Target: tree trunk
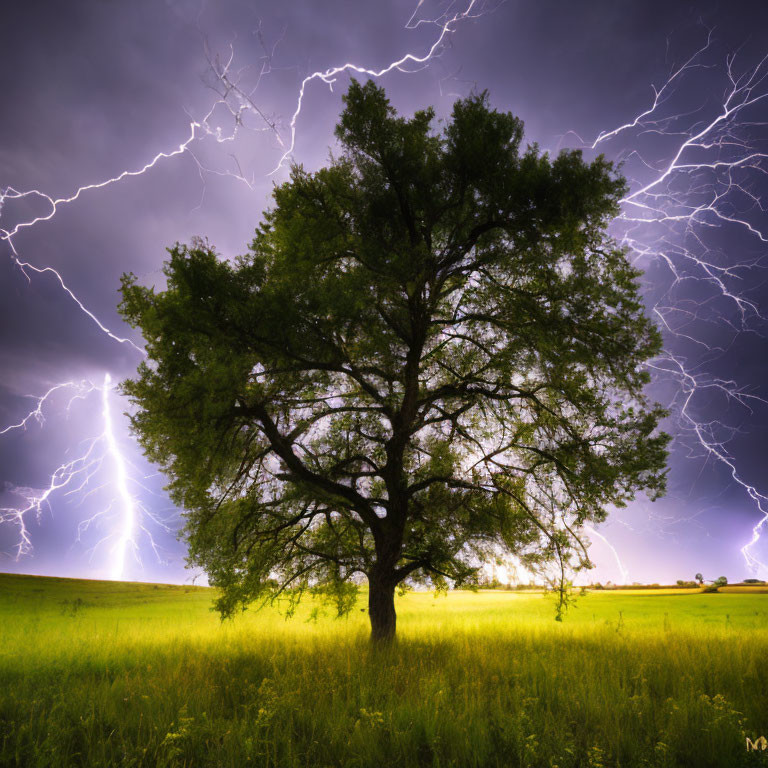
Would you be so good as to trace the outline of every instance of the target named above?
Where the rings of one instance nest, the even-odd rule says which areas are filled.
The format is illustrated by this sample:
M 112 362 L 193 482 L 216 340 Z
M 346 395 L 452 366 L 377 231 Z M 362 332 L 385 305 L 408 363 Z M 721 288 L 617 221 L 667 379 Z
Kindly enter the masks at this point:
M 377 643 L 390 642 L 395 639 L 396 625 L 396 616 L 394 602 L 395 583 L 391 581 L 379 578 L 373 577 L 369 579 L 369 614 L 371 626 L 371 640 Z

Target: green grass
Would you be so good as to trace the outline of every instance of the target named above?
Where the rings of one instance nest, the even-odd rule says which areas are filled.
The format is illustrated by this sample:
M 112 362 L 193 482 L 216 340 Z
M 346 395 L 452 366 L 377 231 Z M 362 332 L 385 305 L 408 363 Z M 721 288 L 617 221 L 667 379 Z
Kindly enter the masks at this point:
M 444 597 L 422 592 L 397 599 L 399 642 L 385 652 L 369 648 L 367 614 L 359 609 L 342 621 L 325 614 L 313 621 L 309 603 L 287 622 L 273 610 L 250 612 L 224 625 L 210 609 L 212 590 L 201 588 L 110 583 L 0 575 L 0 766 L 234 766 L 467 767 L 504 766 L 729 766 L 767 764 L 768 753 L 747 753 L 744 740 L 768 733 L 768 593 L 592 593 L 578 599 L 563 623 L 554 622 L 553 598 L 539 594 L 453 592 Z

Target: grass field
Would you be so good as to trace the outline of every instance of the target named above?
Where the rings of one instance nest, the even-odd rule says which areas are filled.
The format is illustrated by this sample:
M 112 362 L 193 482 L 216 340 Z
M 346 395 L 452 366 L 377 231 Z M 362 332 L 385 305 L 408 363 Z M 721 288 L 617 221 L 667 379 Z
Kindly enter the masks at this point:
M 369 648 L 367 615 L 363 609 L 342 620 L 314 613 L 308 603 L 288 622 L 272 610 L 248 613 L 223 625 L 211 610 L 211 589 L 96 582 L 0 575 L 0 766 L 274 766 L 409 767 L 568 766 L 735 766 L 768 764 L 768 752 L 747 752 L 745 739 L 768 734 L 768 594 L 746 591 L 706 595 L 691 592 L 595 592 L 579 598 L 562 624 L 555 622 L 551 596 L 499 592 L 412 593 L 397 600 L 399 642 L 386 652 Z

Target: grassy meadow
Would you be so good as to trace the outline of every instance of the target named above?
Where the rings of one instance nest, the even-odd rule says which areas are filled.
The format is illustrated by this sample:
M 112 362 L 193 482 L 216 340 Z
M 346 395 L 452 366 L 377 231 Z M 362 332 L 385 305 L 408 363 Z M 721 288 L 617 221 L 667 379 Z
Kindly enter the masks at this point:
M 339 620 L 308 602 L 288 621 L 272 609 L 248 613 L 223 624 L 211 609 L 212 589 L 191 587 L 101 582 L 0 575 L 0 766 L 178 766 L 365 767 L 606 766 L 734 766 L 768 764 L 768 752 L 747 752 L 745 739 L 768 734 L 768 593 L 734 588 L 710 595 L 684 590 L 593 592 L 578 598 L 562 623 L 555 622 L 552 596 L 506 592 L 411 593 L 397 599 L 399 641 L 389 650 L 369 648 L 367 615 L 362 602 L 350 617 Z

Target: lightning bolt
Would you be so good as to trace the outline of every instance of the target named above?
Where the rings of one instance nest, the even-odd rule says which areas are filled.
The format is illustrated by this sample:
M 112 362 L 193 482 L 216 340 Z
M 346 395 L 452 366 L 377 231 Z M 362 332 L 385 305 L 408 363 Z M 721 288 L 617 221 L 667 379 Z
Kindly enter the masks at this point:
M 314 80 L 320 80 L 331 87 L 341 72 L 353 72 L 378 78 L 393 71 L 408 72 L 407 65 L 424 65 L 439 55 L 457 22 L 483 15 L 478 0 L 471 0 L 464 11 L 430 20 L 412 22 L 422 2 L 417 7 L 406 28 L 413 29 L 422 23 L 437 25 L 439 29 L 438 37 L 423 55 L 408 53 L 376 71 L 351 62 L 314 72 L 304 78 L 299 85 L 296 106 L 290 120 L 288 143 L 281 136 L 277 123 L 254 101 L 253 92 L 263 76 L 269 73 L 270 53 L 260 72 L 256 86 L 247 92 L 241 87 L 239 77 L 233 73 L 234 48 L 230 46 L 230 54 L 226 60 L 211 56 L 206 43 L 206 56 L 216 83 L 214 89 L 218 96 L 202 119 L 190 121 L 187 137 L 172 149 L 159 152 L 137 169 L 124 171 L 104 180 L 83 185 L 68 196 L 56 198 L 38 189 L 20 191 L 10 186 L 0 189 L 0 219 L 7 203 L 29 198 L 42 200 L 48 209 L 47 213 L 18 222 L 9 228 L 0 228 L 0 242 L 8 243 L 12 260 L 29 280 L 29 271 L 39 274 L 51 274 L 65 292 L 99 329 L 117 342 L 128 344 L 143 354 L 143 350 L 128 339 L 116 335 L 90 311 L 68 286 L 60 272 L 50 266 L 39 267 L 21 259 L 13 239 L 22 231 L 52 220 L 62 207 L 75 203 L 88 192 L 104 189 L 127 179 L 144 175 L 163 161 L 186 154 L 192 156 L 201 172 L 232 176 L 252 187 L 253 183 L 240 172 L 218 171 L 204 167 L 190 149 L 197 139 L 209 137 L 220 143 L 233 142 L 243 126 L 245 113 L 254 114 L 268 131 L 274 135 L 283 152 L 271 175 L 281 169 L 294 151 L 297 124 L 307 88 Z M 225 133 L 213 117 L 222 106 L 232 118 L 232 129 Z
M 93 390 L 93 385 L 84 380 L 79 382 L 64 382 L 53 386 L 40 397 L 35 398 L 36 404 L 32 411 L 25 415 L 18 423 L 9 425 L 0 430 L 0 435 L 6 434 L 14 430 L 19 429 L 25 430 L 30 422 L 34 421 L 40 425 L 44 424 L 45 421 L 43 409 L 45 404 L 59 391 L 75 389 L 75 393 L 69 402 L 65 410 L 68 412 L 74 400 L 83 398 Z
M 406 26 L 412 30 L 423 23 L 438 25 L 440 31 L 438 37 L 425 54 L 420 56 L 409 53 L 378 70 L 365 68 L 352 63 L 348 63 L 313 73 L 302 80 L 299 90 L 297 105 L 290 121 L 290 142 L 275 168 L 270 175 L 276 173 L 291 155 L 295 145 L 296 126 L 302 107 L 306 88 L 313 80 L 320 80 L 328 85 L 331 89 L 339 74 L 346 72 L 353 72 L 377 79 L 394 70 L 405 72 L 413 71 L 404 68 L 408 65 L 424 65 L 436 56 L 444 44 L 447 37 L 458 22 L 470 18 L 476 18 L 483 13 L 477 11 L 477 0 L 472 0 L 464 11 L 448 17 L 444 16 L 433 20 L 422 20 L 412 23 L 423 1 L 421 0 Z
M 621 584 L 627 584 L 629 580 L 629 572 L 625 566 L 616 548 L 605 535 L 601 533 L 593 527 L 585 525 L 581 527 L 590 535 L 596 536 L 598 538 L 609 548 L 615 560 L 621 574 Z
M 109 394 L 111 386 L 111 378 L 108 372 L 105 377 L 102 389 L 102 413 L 105 427 L 104 434 L 106 449 L 114 464 L 115 474 L 114 486 L 122 512 L 120 516 L 121 524 L 117 534 L 117 541 L 113 551 L 114 557 L 114 578 L 119 579 L 123 576 L 127 548 L 134 543 L 134 530 L 136 523 L 136 503 L 128 489 L 128 477 L 125 460 L 116 441 L 114 433 Z
M 101 432 L 83 441 L 75 458 L 63 462 L 53 470 L 45 487 L 40 489 L 12 486 L 6 489 L 7 494 L 21 499 L 22 503 L 16 506 L 0 507 L 0 523 L 15 525 L 18 538 L 11 555 L 17 560 L 32 553 L 33 547 L 28 521 L 31 516 L 39 522 L 44 512 L 51 509 L 52 497 L 56 494 L 78 498 L 81 504 L 96 493 L 104 498 L 98 511 L 78 525 L 78 540 L 94 524 L 101 523 L 109 531 L 90 549 L 92 554 L 111 541 L 111 576 L 117 580 L 125 576 L 127 555 L 131 553 L 139 564 L 139 534 L 145 535 L 153 551 L 160 558 L 161 552 L 154 538 L 149 524 L 169 532 L 171 521 L 150 510 L 139 497 L 138 492 L 153 493 L 144 483 L 145 478 L 127 457 L 116 436 L 115 420 L 110 401 L 114 391 L 111 375 L 106 372 L 102 386 L 88 381 L 58 383 L 35 400 L 35 407 L 16 423 L 5 428 L 2 433 L 25 429 L 37 423 L 42 429 L 45 423 L 44 409 L 58 393 L 69 391 L 70 396 L 63 412 L 68 415 L 74 402 L 98 395 L 101 402 Z
M 669 276 L 666 285 L 657 280 L 649 293 L 662 291 L 662 297 L 650 299 L 650 306 L 665 337 L 665 353 L 648 366 L 658 377 L 675 382 L 678 391 L 670 404 L 679 421 L 674 443 L 685 445 L 687 435 L 693 438 L 688 457 L 719 462 L 754 505 L 758 518 L 748 542 L 740 549 L 747 567 L 755 573 L 768 574 L 768 566 L 754 553 L 768 519 L 768 496 L 747 479 L 727 445 L 740 430 L 711 415 L 711 407 L 704 406 L 708 416 L 700 416 L 698 403 L 717 394 L 725 408 L 737 407 L 751 414 L 754 408 L 768 406 L 768 401 L 731 379 L 722 379 L 712 370 L 742 333 L 762 334 L 766 317 L 748 291 L 757 284 L 756 273 L 764 269 L 763 256 L 768 237 L 763 215 L 768 211 L 768 202 L 760 197 L 760 185 L 768 175 L 768 154 L 762 148 L 768 140 L 763 108 L 768 101 L 768 56 L 739 72 L 735 53 L 725 57 L 723 96 L 714 107 L 706 106 L 692 112 L 676 112 L 671 108 L 681 87 L 699 70 L 717 71 L 718 65 L 710 61 L 714 38 L 709 30 L 704 43 L 681 66 L 674 68 L 659 89 L 654 86 L 651 103 L 630 120 L 582 145 L 594 149 L 619 144 L 618 158 L 638 169 L 612 231 L 634 255 L 635 263 L 647 270 L 654 264 Z M 723 250 L 716 240 L 723 227 L 735 234 L 760 255 L 739 257 L 739 249 Z M 668 157 L 650 157 L 637 146 L 655 136 Z M 701 327 L 716 328 L 721 345 L 702 338 Z M 614 548 L 622 573 L 626 572 Z M 702 300 L 695 291 L 707 293 Z

